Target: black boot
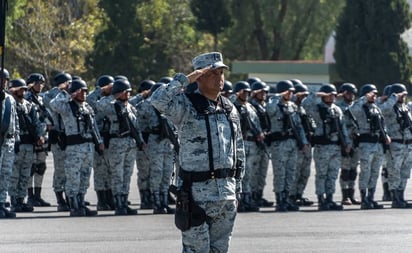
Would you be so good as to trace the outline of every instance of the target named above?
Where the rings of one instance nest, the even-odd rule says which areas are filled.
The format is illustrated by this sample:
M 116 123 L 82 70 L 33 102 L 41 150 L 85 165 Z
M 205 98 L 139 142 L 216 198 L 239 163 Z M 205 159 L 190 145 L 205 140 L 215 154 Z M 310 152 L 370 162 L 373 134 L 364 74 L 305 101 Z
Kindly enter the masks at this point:
M 70 216 L 73 217 L 79 217 L 86 216 L 85 210 L 80 207 L 78 199 L 78 196 L 71 196 L 70 198 L 69 196 L 70 210 Z
M 140 190 L 140 194 L 141 202 L 140 209 L 153 209 L 153 206 L 151 202 L 151 195 L 150 190 Z
M 259 190 L 258 193 L 259 198 L 261 202 L 261 206 L 264 207 L 271 207 L 275 204 L 274 203 L 273 201 L 269 201 L 264 198 L 263 195 L 263 190 Z
M 168 204 L 176 204 L 176 202 L 175 198 L 171 192 L 169 190 L 168 193 Z
M 163 192 L 160 197 L 161 197 L 161 204 L 164 209 L 165 209 L 167 214 L 173 214 L 175 213 L 175 209 L 170 207 L 169 206 L 169 201 L 168 203 L 169 197 L 168 199 L 169 192 Z
M 359 205 L 362 203 L 359 200 L 354 197 L 355 191 L 355 189 L 353 188 L 349 188 L 348 190 L 347 188 L 347 193 L 349 198 L 350 198 L 352 204 L 355 205 Z
M 70 211 L 70 207 L 69 207 L 67 202 L 65 200 L 63 196 L 63 192 L 55 192 L 57 203 L 58 204 L 57 209 L 58 212 L 63 212 Z
M 115 202 L 115 198 L 114 197 L 111 189 L 107 189 L 109 190 L 105 190 L 105 193 L 106 203 L 110 208 L 110 210 L 115 210 L 116 206 Z
M 79 204 L 80 208 L 84 210 L 85 214 L 85 216 L 95 216 L 99 213 L 98 212 L 94 210 L 90 210 L 86 205 L 84 195 L 83 193 L 79 193 L 78 196 Z
M 325 199 L 323 194 L 319 194 L 318 196 L 317 194 L 318 200 L 318 210 L 321 211 L 326 211 L 330 210 L 329 207 L 328 203 L 326 201 L 326 199 Z
M 315 203 L 312 201 L 311 201 L 307 198 L 302 196 L 302 194 L 298 194 L 300 193 L 296 194 L 296 198 L 295 203 L 299 206 L 311 206 Z
M 412 204 L 408 203 L 404 198 L 404 190 L 399 190 L 398 192 L 400 201 L 404 203 L 406 208 L 412 208 Z
M 137 215 L 138 213 L 139 212 L 135 209 L 130 208 L 129 205 L 128 198 L 128 194 L 124 194 L 122 195 L 123 199 L 123 204 L 126 210 L 128 216 L 129 215 Z
M 283 196 L 283 192 L 276 192 L 275 195 L 276 200 L 276 204 L 275 211 L 280 212 L 288 212 L 287 205 L 284 200 Z
M 40 204 L 37 200 L 34 195 L 34 189 L 31 187 L 29 187 L 27 191 L 28 191 L 28 199 L 27 201 L 30 205 L 35 206 L 40 206 Z
M 104 211 L 111 210 L 111 208 L 107 203 L 106 196 L 106 192 L 103 190 L 98 190 L 100 191 L 96 191 L 97 198 L 97 202 L 96 209 L 99 211 Z
M 352 205 L 352 202 L 349 195 L 349 189 L 346 189 L 342 188 L 342 205 Z
M 288 191 L 284 191 L 282 195 L 283 197 L 283 201 L 284 201 L 288 211 L 299 211 L 299 207 L 294 201 L 290 200 L 289 196 L 289 192 Z
M 12 211 L 9 211 L 6 207 L 4 202 L 0 202 L 0 219 L 10 218 L 14 218 L 16 217 L 16 213 Z
M 33 206 L 30 205 L 24 202 L 24 198 L 17 198 L 17 204 L 20 208 L 20 211 L 18 212 L 33 212 L 34 209 Z M 17 212 L 16 210 L 15 212 Z
M 245 206 L 243 198 L 243 193 L 238 193 L 240 194 L 236 194 L 237 202 L 238 202 L 237 207 L 237 212 L 241 213 L 242 212 L 246 212 Z
M 254 203 L 252 199 L 251 194 L 250 192 L 246 193 L 243 193 L 242 197 L 243 199 L 243 201 L 245 212 L 257 212 L 259 211 L 259 207 L 257 207 Z
M 383 209 L 383 205 L 379 204 L 375 201 L 374 200 L 375 188 L 369 188 L 368 191 L 368 201 L 372 209 Z
M 121 194 L 117 194 L 116 196 L 115 194 L 115 215 L 127 215 L 127 210 L 123 202 L 123 198 Z
M 41 189 L 43 188 L 39 187 L 35 187 L 34 190 L 34 197 L 36 201 L 35 204 L 36 202 L 37 206 L 43 206 L 43 207 L 47 206 L 51 206 L 51 204 L 50 203 L 45 201 L 45 200 L 41 198 Z M 32 205 L 35 206 L 36 206 L 36 205 Z
M 329 206 L 329 209 L 332 210 L 343 210 L 343 206 L 338 204 L 337 203 L 333 201 L 333 194 L 326 194 L 326 201 Z
M 154 192 L 152 193 L 153 197 L 154 205 L 153 214 L 167 214 L 167 210 L 162 206 L 160 196 L 160 192 Z
M 389 188 L 389 187 L 387 182 L 386 182 L 382 184 L 383 192 L 382 201 L 392 201 L 391 191 L 390 193 Z
M 400 200 L 399 192 L 396 190 L 391 190 L 392 203 L 391 207 L 394 208 L 406 208 L 406 204 Z
M 368 199 L 366 189 L 362 189 L 360 190 L 361 196 L 361 206 L 360 208 L 364 210 L 368 209 L 372 209 L 373 207 L 373 203 L 372 205 L 369 201 L 369 197 Z

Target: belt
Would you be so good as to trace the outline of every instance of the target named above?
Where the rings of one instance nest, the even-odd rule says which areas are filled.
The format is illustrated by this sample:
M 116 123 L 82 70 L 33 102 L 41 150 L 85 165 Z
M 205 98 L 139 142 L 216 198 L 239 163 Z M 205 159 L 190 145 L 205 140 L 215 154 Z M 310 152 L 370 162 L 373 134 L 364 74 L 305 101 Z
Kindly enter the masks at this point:
M 380 141 L 380 137 L 378 135 L 364 134 L 360 134 L 358 138 L 357 139 L 358 142 L 375 143 L 381 142 Z
M 393 139 L 390 141 L 403 144 L 412 144 L 412 139 L 405 139 L 407 140 L 403 139 Z
M 213 171 L 208 171 L 196 172 L 186 171 L 181 168 L 180 167 L 179 174 L 179 175 L 184 181 L 189 180 L 192 182 L 201 182 L 206 181 L 210 179 L 223 178 L 234 177 L 235 175 L 235 169 L 225 168 L 221 169 L 217 169 Z
M 23 134 L 25 135 L 20 135 L 20 143 L 23 144 L 33 144 L 35 142 L 32 136 L 27 134 Z
M 270 133 L 267 137 L 271 141 L 281 141 L 289 139 L 295 139 L 295 136 L 294 135 L 284 134 L 280 132 L 272 132 L 274 133 Z
M 338 145 L 341 143 L 338 141 L 332 141 L 327 138 L 323 136 L 312 136 L 311 140 L 311 144 L 314 145 Z
M 89 142 L 93 142 L 93 139 L 91 138 L 85 138 L 82 136 L 78 134 L 76 135 L 68 135 L 66 138 L 66 145 L 76 145 L 85 143 Z

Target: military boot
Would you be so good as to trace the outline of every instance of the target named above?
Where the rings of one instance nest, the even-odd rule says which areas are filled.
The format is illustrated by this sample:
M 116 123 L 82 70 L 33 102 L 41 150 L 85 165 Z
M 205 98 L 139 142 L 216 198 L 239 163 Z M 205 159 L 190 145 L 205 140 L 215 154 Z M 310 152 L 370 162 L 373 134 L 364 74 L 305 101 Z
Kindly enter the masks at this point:
M 28 198 L 27 202 L 33 206 L 40 206 L 40 204 L 36 199 L 34 195 L 34 189 L 31 187 L 29 187 L 27 191 L 28 191 Z
M 85 216 L 95 216 L 99 213 L 98 212 L 94 210 L 90 210 L 86 205 L 84 195 L 83 193 L 79 193 L 78 195 L 78 199 L 80 208 L 84 210 L 85 214 Z
M 352 202 L 349 195 L 349 189 L 346 189 L 342 188 L 342 205 L 352 205 Z
M 117 194 L 116 196 L 115 194 L 115 215 L 127 215 L 127 210 L 124 204 L 122 195 L 121 194 Z
M 43 206 L 41 207 L 51 206 L 51 204 L 50 203 L 45 201 L 41 196 L 41 192 L 42 188 L 40 187 L 35 187 L 34 190 L 34 197 L 36 201 L 35 202 L 36 205 L 32 205 L 35 206 Z
M 333 201 L 333 194 L 326 194 L 326 201 L 329 206 L 329 209 L 332 210 L 343 210 L 343 206 L 338 204 L 337 203 Z
M 98 190 L 100 191 L 96 191 L 97 199 L 97 203 L 96 208 L 98 211 L 102 211 L 111 210 L 111 208 L 107 203 L 106 196 L 106 192 L 103 190 Z
M 355 190 L 354 188 L 351 188 L 347 189 L 348 194 L 347 192 L 349 198 L 351 201 L 352 205 L 359 205 L 362 203 L 357 199 L 356 199 L 354 195 L 355 194 Z
M 392 203 L 391 207 L 394 208 L 406 208 L 406 204 L 400 200 L 400 198 L 399 194 L 397 190 L 391 190 Z
M 169 206 L 169 201 L 168 203 L 169 198 L 168 197 L 169 193 L 167 192 L 162 192 L 160 196 L 161 200 L 161 204 L 164 209 L 165 209 L 167 214 L 173 214 L 175 213 L 175 209 L 170 207 Z
M 115 197 L 114 199 L 113 193 L 111 189 L 107 189 L 109 190 L 105 190 L 105 196 L 107 205 L 110 207 L 110 210 L 115 210 L 116 206 L 115 201 Z
M 368 191 L 368 202 L 369 202 L 372 209 L 383 209 L 383 205 L 382 204 L 378 204 L 375 200 L 374 202 L 374 196 L 376 188 L 369 188 Z
M 238 201 L 237 208 L 237 212 L 241 213 L 242 212 L 246 212 L 245 205 L 243 199 L 243 193 L 238 193 L 237 195 L 236 193 L 237 203 Z
M 174 195 L 169 191 L 168 192 L 168 204 L 176 204 L 176 200 Z
M 14 218 L 16 217 L 16 213 L 12 211 L 9 211 L 6 207 L 4 202 L 0 202 L 0 219 L 10 218 Z
M 276 200 L 276 204 L 275 211 L 280 212 L 286 212 L 288 211 L 286 202 L 284 201 L 283 192 L 276 192 L 275 195 Z
M 245 212 L 257 212 L 259 211 L 259 207 L 256 206 L 252 199 L 251 194 L 250 192 L 246 193 L 243 193 L 242 197 L 244 206 Z
M 135 209 L 130 208 L 129 205 L 128 198 L 128 194 L 124 194 L 122 195 L 123 199 L 123 204 L 126 209 L 127 215 L 137 215 L 138 213 L 139 212 Z
M 67 202 L 65 200 L 63 196 L 63 192 L 59 191 L 61 192 L 55 192 L 57 203 L 58 204 L 57 209 L 58 212 L 63 212 L 70 211 L 70 209 Z
M 412 208 L 412 204 L 408 203 L 404 198 L 404 190 L 399 190 L 398 192 L 400 201 L 404 203 L 405 204 L 405 208 Z
M 295 203 L 299 206 L 311 206 L 315 203 L 314 202 L 305 197 L 301 196 L 303 195 L 299 193 L 297 195 L 296 193 L 296 198 Z
M 19 208 L 19 210 L 14 210 L 14 212 L 33 212 L 33 206 L 30 205 L 24 202 L 24 198 L 19 198 L 15 199 L 17 200 L 17 205 Z
M 274 203 L 273 201 L 269 201 L 264 198 L 263 195 L 263 190 L 259 190 L 258 193 L 259 198 L 261 202 L 261 206 L 264 207 L 271 207 L 275 204 Z
M 361 206 L 360 208 L 365 210 L 368 209 L 372 209 L 373 207 L 373 206 L 369 201 L 369 197 L 368 199 L 366 189 L 362 189 L 360 190 L 361 196 Z
M 299 211 L 299 207 L 295 202 L 295 201 L 290 199 L 289 194 L 289 192 L 288 191 L 284 191 L 283 194 L 283 201 L 284 201 L 288 211 Z
M 81 208 L 79 204 L 78 197 L 76 196 L 71 196 L 70 198 L 69 196 L 70 210 L 70 216 L 73 217 L 79 217 L 86 216 L 85 210 Z
M 391 191 L 390 193 L 389 188 L 389 187 L 387 182 L 386 182 L 382 184 L 383 192 L 382 201 L 392 201 Z
M 330 210 L 329 207 L 328 203 L 326 201 L 326 199 L 325 199 L 323 194 L 319 194 L 318 196 L 317 194 L 318 200 L 318 210 L 321 211 L 326 211 Z
M 152 195 L 153 195 L 153 199 L 154 205 L 153 214 L 167 214 L 167 210 L 162 206 L 160 196 L 160 192 L 153 192 Z
M 152 209 L 153 207 L 152 203 L 151 202 L 151 195 L 150 190 L 140 190 L 140 196 L 141 202 L 140 209 Z

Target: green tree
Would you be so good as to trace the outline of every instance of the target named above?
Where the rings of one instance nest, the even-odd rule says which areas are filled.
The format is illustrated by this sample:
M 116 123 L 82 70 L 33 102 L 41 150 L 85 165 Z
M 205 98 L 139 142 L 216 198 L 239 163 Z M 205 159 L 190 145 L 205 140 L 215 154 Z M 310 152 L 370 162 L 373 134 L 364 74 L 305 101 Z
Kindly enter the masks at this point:
M 195 26 L 198 30 L 202 32 L 206 32 L 212 34 L 214 39 L 214 50 L 218 52 L 218 34 L 224 31 L 224 29 L 231 25 L 231 17 L 227 5 L 227 1 L 221 0 L 211 0 L 207 1 L 201 0 L 191 0 L 190 5 L 193 14 L 196 18 L 195 22 Z
M 407 45 L 401 38 L 401 34 L 410 27 L 411 19 L 408 3 L 404 0 L 365 0 L 361 1 L 353 0 L 346 0 L 346 6 L 340 18 L 336 31 L 336 43 L 334 56 L 336 61 L 338 71 L 343 80 L 359 84 L 370 83 L 375 83 L 382 89 L 385 84 L 396 82 L 408 82 L 412 72 L 412 62 Z

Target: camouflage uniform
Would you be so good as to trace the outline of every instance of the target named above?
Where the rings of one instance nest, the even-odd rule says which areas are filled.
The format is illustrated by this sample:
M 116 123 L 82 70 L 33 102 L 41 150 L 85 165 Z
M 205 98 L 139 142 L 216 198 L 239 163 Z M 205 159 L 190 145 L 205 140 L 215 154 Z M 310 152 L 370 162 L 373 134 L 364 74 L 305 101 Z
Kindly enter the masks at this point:
M 96 123 L 94 119 L 94 113 L 92 108 L 85 102 L 79 103 L 71 99 L 69 94 L 63 90 L 49 103 L 53 110 L 61 115 L 65 129 L 65 133 L 67 137 L 67 146 L 65 150 L 66 158 L 64 162 L 64 168 L 66 177 L 65 190 L 67 195 L 70 199 L 70 212 L 71 216 L 95 215 L 97 213 L 91 211 L 85 206 L 84 197 L 89 187 L 90 175 L 93 164 L 94 152 L 94 147 L 92 135 L 92 127 L 96 131 L 98 142 L 103 143 L 98 131 Z
M 34 157 L 33 148 L 34 150 L 34 145 L 39 138 L 44 135 L 44 129 L 39 119 L 33 104 L 23 98 L 22 102 L 16 102 L 16 108 L 19 120 L 20 132 L 20 142 L 16 146 L 16 155 L 15 157 L 12 175 L 10 181 L 9 193 L 13 210 L 16 212 L 28 211 L 32 211 L 33 207 L 24 203 L 24 199 L 27 194 L 27 189 L 29 185 L 30 173 Z M 31 127 L 35 136 L 33 136 L 28 132 Z
M 181 92 L 182 86 L 187 86 L 189 82 L 186 76 L 182 74 L 177 74 L 172 82 L 166 87 L 161 87 L 154 92 L 151 98 L 152 105 L 167 116 L 178 128 L 180 147 L 179 155 L 180 173 L 189 174 L 208 172 L 213 168 L 215 172 L 219 169 L 226 170 L 226 168 L 241 170 L 245 160 L 245 156 L 238 113 L 230 102 L 226 100 L 230 108 L 230 116 L 223 114 L 222 104 L 216 104 L 201 95 L 195 95 L 210 105 L 208 110 L 212 112 L 206 116 L 197 111 L 187 95 Z M 234 177 L 216 178 L 198 182 L 193 182 L 191 188 L 193 199 L 205 212 L 208 218 L 201 225 L 192 227 L 182 233 L 183 252 L 227 252 L 236 214 L 236 193 L 241 192 L 241 175 Z M 211 127 L 208 142 L 207 126 Z M 231 128 L 229 119 L 233 122 Z M 216 114 L 215 110 L 222 112 Z M 199 94 L 197 90 L 194 94 Z
M 123 203 L 127 203 L 130 187 L 130 182 L 134 167 L 136 158 L 136 141 L 131 137 L 130 133 L 123 135 L 122 131 L 126 129 L 122 129 L 121 124 L 124 124 L 123 119 L 119 119 L 116 109 L 117 105 L 120 110 L 127 114 L 136 129 L 139 129 L 137 121 L 135 108 L 129 104 L 126 106 L 118 100 L 111 100 L 109 104 L 107 100 L 102 103 L 99 100 L 99 113 L 105 115 L 110 123 L 110 138 L 108 150 L 108 160 L 110 168 L 111 180 L 111 188 L 116 201 L 116 214 L 118 215 L 133 214 L 130 208 Z M 130 132 L 130 128 L 126 130 Z
M 339 127 L 341 128 L 344 140 L 343 141 L 345 145 L 351 144 L 350 143 L 346 127 L 343 122 L 343 114 L 340 108 L 334 104 L 329 105 L 318 99 L 315 93 L 310 93 L 307 98 L 303 100 L 302 105 L 306 111 L 314 120 L 317 126 L 312 139 L 313 146 L 314 144 L 313 156 L 315 164 L 316 174 L 315 178 L 316 192 L 319 203 L 319 210 L 342 210 L 341 206 L 336 204 L 333 200 L 333 195 L 335 191 L 336 182 L 342 158 L 341 147 L 339 144 L 339 136 L 336 128 Z M 333 122 L 336 120 L 338 122 L 338 126 L 334 126 Z
M 163 115 L 160 114 L 150 103 L 150 98 L 140 103 L 136 108 L 138 120 L 141 128 L 145 132 L 150 133 L 147 144 L 147 155 L 150 162 L 150 172 L 149 183 L 151 192 L 153 197 L 154 207 L 154 213 L 169 213 L 173 212 L 168 205 L 168 190 L 169 188 L 171 175 L 174 168 L 174 154 L 173 145 L 168 136 L 163 136 L 161 132 L 163 127 L 161 124 L 171 124 L 171 122 L 167 122 Z
M 379 174 L 383 161 L 384 154 L 382 144 L 382 138 L 386 138 L 382 134 L 386 135 L 385 128 L 381 111 L 375 103 L 369 103 L 366 97 L 362 95 L 349 109 L 359 124 L 358 135 L 359 133 L 358 142 L 359 142 L 358 153 L 361 154 L 360 159 L 359 189 L 362 197 L 361 209 L 379 209 L 384 207 L 377 204 L 374 200 L 374 195 Z
M 15 148 L 15 140 L 19 140 L 19 127 L 16 109 L 16 103 L 12 96 L 6 93 L 4 99 L 0 100 L 1 106 L 0 111 L 0 115 L 2 127 L 2 130 L 5 126 L 5 131 L 1 133 L 4 137 L 3 142 L 1 146 L 0 163 L 0 218 L 11 218 L 15 217 L 15 213 L 7 210 L 5 206 L 9 184 L 15 157 L 14 146 Z M 10 122 L 7 126 L 5 122 Z
M 56 97 L 61 91 L 58 87 L 54 87 L 43 94 L 43 100 L 44 104 L 49 111 L 51 116 L 53 120 L 53 128 L 49 132 L 49 142 L 51 151 L 53 155 L 53 189 L 56 195 L 58 206 L 58 211 L 69 211 L 68 203 L 68 199 L 64 199 L 63 194 L 65 191 L 65 187 L 66 177 L 64 167 L 64 162 L 66 158 L 65 150 L 62 149 L 57 140 L 57 136 L 64 134 L 65 130 L 64 124 L 62 119 L 60 115 L 51 109 L 50 105 L 50 101 Z
M 410 177 L 410 173 L 412 165 L 412 153 L 411 112 L 407 105 L 399 102 L 396 94 L 392 94 L 385 103 L 379 105 L 384 116 L 388 134 L 391 138 L 390 151 L 386 153 L 388 176 L 388 185 L 392 195 L 392 207 L 397 208 L 404 208 L 410 206 L 404 200 L 404 192 L 406 188 L 407 182 Z
M 354 146 L 353 145 L 352 150 L 350 155 L 342 157 L 341 165 L 340 180 L 340 184 L 342 191 L 342 203 L 349 204 L 360 204 L 359 201 L 354 198 L 355 186 L 356 179 L 357 175 L 357 169 L 359 164 L 360 154 L 358 147 Z M 340 107 L 340 108 L 344 114 L 344 118 L 347 129 L 349 132 L 351 137 L 354 138 L 358 130 L 355 122 L 351 119 L 347 110 L 350 106 L 344 99 L 337 101 L 336 105 Z
M 297 105 L 290 101 L 284 101 L 282 97 L 274 97 L 268 101 L 267 110 L 271 123 L 271 129 L 270 133 L 267 137 L 267 140 L 270 144 L 270 150 L 274 177 L 273 182 L 274 191 L 276 196 L 276 211 L 298 210 L 299 208 L 291 201 L 289 201 L 289 194 L 295 182 L 297 155 L 299 149 L 308 144 L 301 122 L 300 116 L 297 112 Z

